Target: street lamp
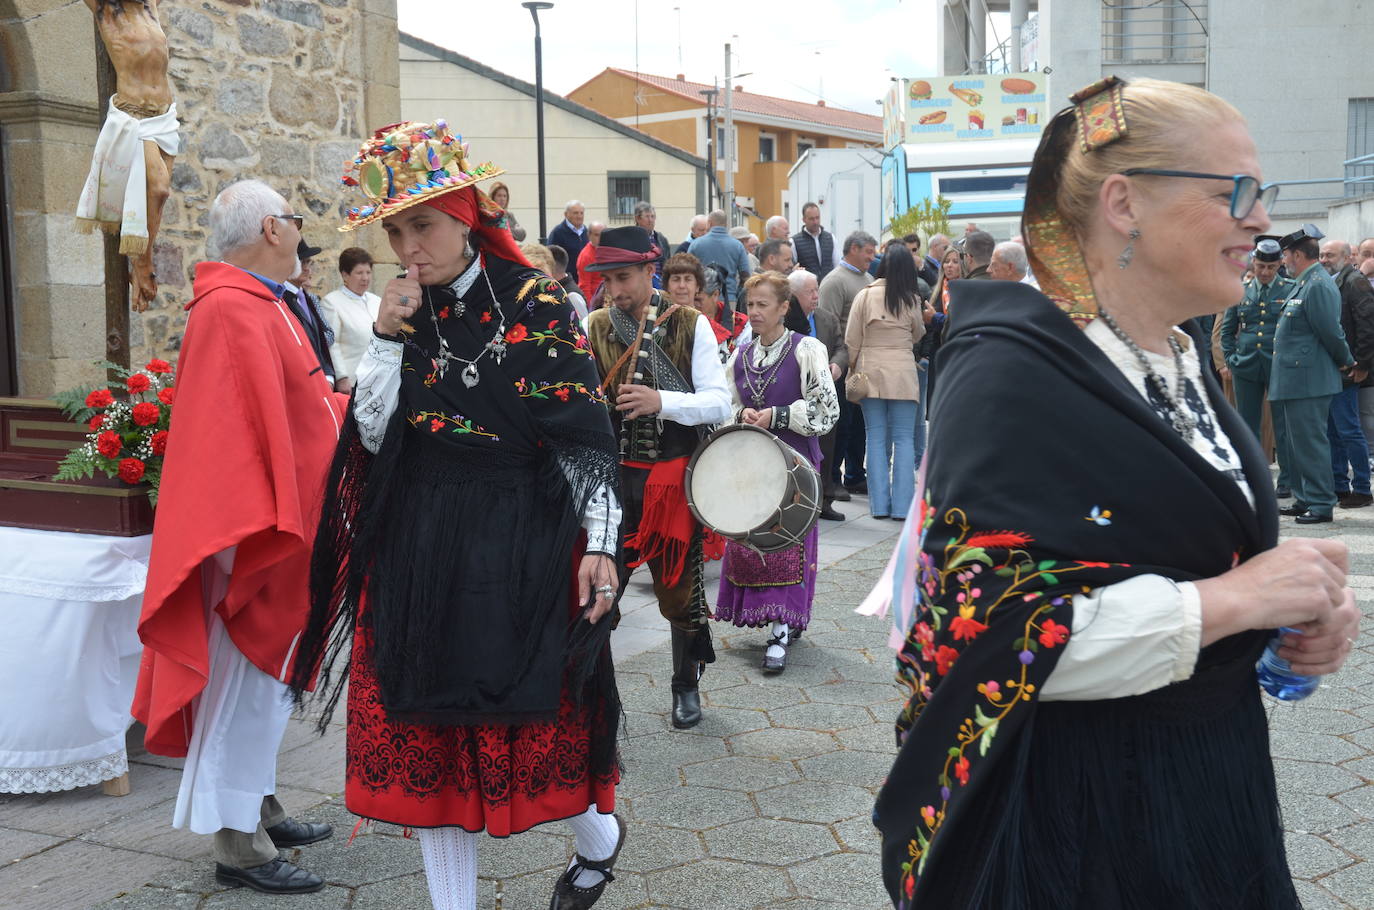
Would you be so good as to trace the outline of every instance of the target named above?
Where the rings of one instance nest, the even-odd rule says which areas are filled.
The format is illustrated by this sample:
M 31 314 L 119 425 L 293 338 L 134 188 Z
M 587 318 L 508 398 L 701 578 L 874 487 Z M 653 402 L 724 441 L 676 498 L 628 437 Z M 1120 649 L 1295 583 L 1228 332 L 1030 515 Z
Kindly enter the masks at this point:
M 539 205 L 539 242 L 544 245 L 547 241 L 547 213 L 545 179 L 544 118 L 543 105 L 542 62 L 542 44 L 539 19 L 539 11 L 553 8 L 554 3 L 541 0 L 530 0 L 520 4 L 530 11 L 535 27 L 536 104 L 537 132 L 538 199 Z

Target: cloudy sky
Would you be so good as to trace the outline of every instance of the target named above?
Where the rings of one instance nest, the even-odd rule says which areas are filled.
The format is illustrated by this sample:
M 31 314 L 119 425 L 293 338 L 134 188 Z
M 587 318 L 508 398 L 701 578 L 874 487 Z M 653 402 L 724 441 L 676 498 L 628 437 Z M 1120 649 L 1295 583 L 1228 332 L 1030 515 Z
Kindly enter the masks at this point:
M 820 96 L 830 105 L 881 115 L 879 104 L 891 77 L 936 74 L 934 28 L 944 0 L 785 0 L 769 3 L 747 0 L 555 0 L 554 8 L 541 13 L 545 87 L 564 95 L 610 65 L 665 76 L 685 73 L 689 80 L 707 83 L 724 75 L 724 44 L 732 43 L 735 73 L 747 73 L 738 82 L 748 91 L 814 102 Z M 489 0 L 481 5 L 456 4 L 449 0 L 399 0 L 400 29 L 465 55 L 515 77 L 534 82 L 533 21 L 518 0 Z

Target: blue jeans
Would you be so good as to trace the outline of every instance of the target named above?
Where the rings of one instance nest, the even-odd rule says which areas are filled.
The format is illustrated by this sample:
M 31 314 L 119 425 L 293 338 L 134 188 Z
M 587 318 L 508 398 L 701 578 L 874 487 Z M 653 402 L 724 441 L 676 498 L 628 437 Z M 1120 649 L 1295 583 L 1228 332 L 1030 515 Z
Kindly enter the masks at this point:
M 918 379 L 920 396 L 915 423 L 914 444 L 915 466 L 918 471 L 922 463 L 927 441 L 927 425 L 925 413 L 925 405 L 927 394 L 928 362 L 924 359 L 918 363 Z
M 874 398 L 864 398 L 861 403 L 866 431 L 868 482 L 871 515 L 875 517 L 906 516 L 914 496 L 915 478 L 915 455 L 914 444 L 916 415 L 919 403 L 915 401 Z
M 1328 437 L 1331 449 L 1331 457 L 1335 491 L 1341 493 L 1351 492 L 1352 486 L 1355 493 L 1367 494 L 1371 493 L 1371 476 L 1368 446 L 1360 420 L 1359 391 L 1358 386 L 1347 386 L 1332 399 L 1328 419 Z

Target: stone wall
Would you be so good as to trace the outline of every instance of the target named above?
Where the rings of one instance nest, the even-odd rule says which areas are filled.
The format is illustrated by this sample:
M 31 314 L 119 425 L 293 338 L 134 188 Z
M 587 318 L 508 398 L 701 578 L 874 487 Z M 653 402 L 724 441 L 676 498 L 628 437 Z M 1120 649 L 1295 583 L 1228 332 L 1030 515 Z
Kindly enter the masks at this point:
M 257 176 L 280 190 L 306 219 L 304 235 L 312 245 L 324 248 L 317 271 L 323 292 L 334 288 L 336 253 L 354 242 L 377 243 L 381 238 L 338 234 L 336 229 L 347 197 L 338 181 L 344 161 L 355 155 L 364 132 L 400 117 L 395 0 L 200 0 L 194 3 L 162 3 L 159 12 L 172 54 L 169 67 L 184 139 L 154 256 L 161 292 L 147 313 L 131 315 L 131 346 L 135 363 L 152 356 L 176 358 L 196 263 L 205 258 L 209 204 L 221 188 L 239 179 Z M 85 7 L 60 0 L 0 0 L 0 103 L 0 124 L 6 127 L 7 189 L 14 211 L 16 318 L 20 395 L 45 396 L 92 372 L 87 365 L 103 351 L 103 304 L 99 298 L 102 267 L 99 240 L 72 232 L 73 212 L 99 123 L 95 108 L 93 19 Z M 54 289 L 67 273 L 84 288 L 58 319 L 56 298 L 71 299 L 72 294 Z M 12 123 L 6 112 L 22 94 L 36 111 L 30 124 Z M 66 78 L 53 83 L 56 60 L 73 61 Z M 26 189 L 44 187 L 40 199 Z

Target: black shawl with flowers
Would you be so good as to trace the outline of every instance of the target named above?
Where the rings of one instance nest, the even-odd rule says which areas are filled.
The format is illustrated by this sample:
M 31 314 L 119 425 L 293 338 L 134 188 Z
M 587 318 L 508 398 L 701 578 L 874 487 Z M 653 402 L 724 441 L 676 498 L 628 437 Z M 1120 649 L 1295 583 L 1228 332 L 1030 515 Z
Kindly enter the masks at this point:
M 899 656 L 900 674 L 913 692 L 898 724 L 900 752 L 874 811 L 883 836 L 884 880 L 898 908 L 1252 908 L 1292 907 L 1254 666 L 1266 633 L 1235 635 L 1203 649 L 1193 678 L 1141 696 L 1093 702 L 1037 702 L 1073 627 L 1073 595 L 1149 572 L 1180 581 L 1215 576 L 1275 544 L 1276 510 L 1262 453 L 1205 370 L 1207 393 L 1244 466 L 1258 504 L 1253 509 L 1234 480 L 1211 467 L 1158 416 L 1117 369 L 1053 302 L 1023 284 L 966 281 L 953 287 L 956 303 L 940 358 L 941 390 L 934 402 L 924 498 L 918 505 L 920 548 L 914 623 Z
M 573 309 L 556 283 L 535 269 L 487 255 L 475 282 L 458 294 L 454 286 L 424 287 L 425 301 L 405 328 L 400 403 L 375 458 L 361 445 L 354 420 L 348 421 L 333 468 L 312 570 L 312 618 L 295 665 L 293 687 L 302 691 L 323 656 L 331 709 L 347 671 L 330 687 L 330 665 L 348 645 L 355 621 L 371 636 L 378 683 L 390 718 L 422 723 L 521 723 L 553 720 L 563 695 L 594 699 L 604 727 L 593 740 L 598 773 L 612 761 L 618 708 L 606 642 L 610 624 L 566 620 L 581 518 L 592 496 L 615 487 L 618 454 L 594 362 Z M 456 356 L 472 361 L 486 347 L 494 348 L 477 360 L 478 381 L 471 385 L 460 360 L 440 371 L 438 332 Z M 507 329 L 495 338 L 504 317 Z

